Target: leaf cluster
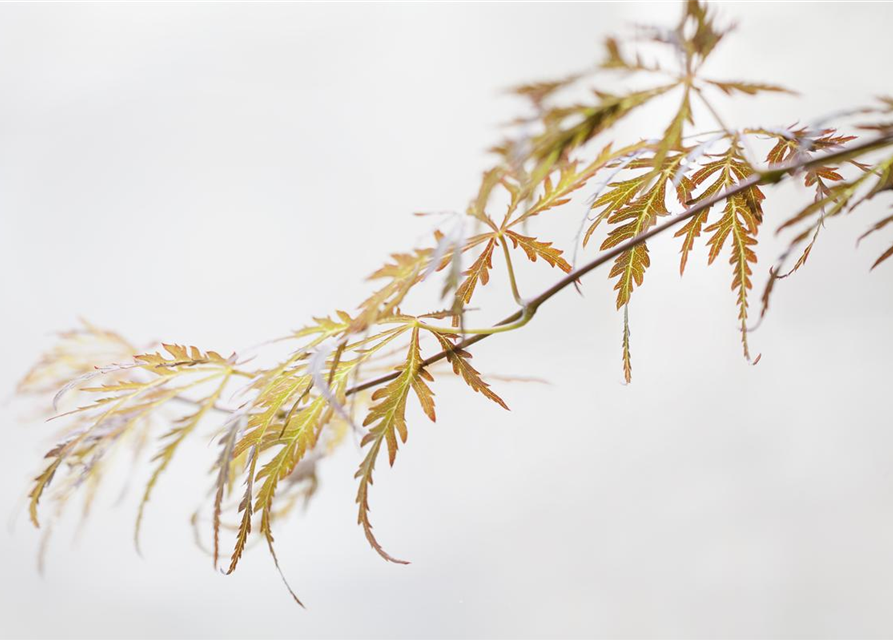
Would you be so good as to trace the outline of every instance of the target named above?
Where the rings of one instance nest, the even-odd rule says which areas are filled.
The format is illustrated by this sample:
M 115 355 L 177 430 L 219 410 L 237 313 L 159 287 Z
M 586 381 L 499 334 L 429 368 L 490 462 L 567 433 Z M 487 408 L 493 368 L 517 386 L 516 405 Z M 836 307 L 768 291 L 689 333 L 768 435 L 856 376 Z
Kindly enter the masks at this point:
M 212 351 L 170 343 L 140 350 L 116 333 L 90 325 L 63 334 L 20 383 L 20 393 L 57 392 L 57 403 L 78 402 L 55 418 L 65 425 L 30 490 L 30 517 L 39 526 L 39 505 L 52 500 L 57 517 L 79 487 L 88 486 L 85 510 L 116 452 L 151 449 L 150 472 L 136 513 L 136 542 L 154 490 L 187 438 L 211 436 L 216 445 L 205 504 L 192 519 L 210 539 L 209 554 L 215 568 L 228 555 L 227 574 L 237 569 L 252 540 L 264 542 L 279 569 L 274 533 L 277 523 L 317 492 L 316 465 L 356 430 L 363 455 L 356 471 L 358 522 L 372 548 L 387 561 L 403 563 L 384 549 L 373 532 L 370 513 L 373 478 L 382 452 L 392 466 L 409 435 L 413 406 L 435 421 L 435 384 L 451 378 L 505 410 L 508 406 L 471 362 L 471 346 L 489 336 L 521 329 L 548 299 L 606 261 L 622 317 L 622 372 L 627 383 L 632 379 L 630 307 L 653 263 L 647 240 L 673 227 L 680 246 L 679 273 L 683 274 L 701 244 L 708 266 L 721 257 L 727 260 L 744 355 L 749 359 L 748 328 L 759 233 L 767 217 L 779 232 L 795 231 L 788 249 L 772 268 L 761 306 L 765 315 L 774 282 L 803 267 L 825 223 L 893 189 L 893 126 L 885 120 L 893 110 L 892 100 L 858 111 L 854 129 L 868 140 L 824 126 L 728 127 L 717 101 L 790 91 L 769 83 L 707 78 L 702 69 L 732 29 L 719 25 L 710 6 L 691 0 L 674 29 L 647 29 L 639 40 L 608 38 L 597 70 L 514 88 L 534 114 L 511 123 L 465 212 L 432 230 L 425 245 L 396 253 L 369 276 L 373 291 L 357 305 L 314 320 L 275 343 L 286 351 L 271 367 Z M 672 112 L 636 141 L 606 141 L 618 121 L 661 102 L 673 105 Z M 812 199 L 793 215 L 771 210 L 763 189 L 792 177 L 801 178 Z M 547 224 L 579 196 L 587 211 L 574 246 L 560 249 Z M 468 313 L 487 293 L 512 298 L 517 312 L 496 324 L 469 326 Z M 520 260 L 556 273 L 560 280 L 539 296 L 525 297 L 515 267 Z M 439 277 L 440 309 L 420 308 L 411 294 Z M 587 100 L 569 104 L 560 100 L 564 90 L 597 81 Z M 487 292 L 494 269 L 505 273 L 509 291 Z M 882 231 L 893 222 L 891 214 L 872 225 L 865 235 Z M 592 251 L 593 261 L 578 267 L 578 252 Z M 230 530 L 235 538 L 227 551 L 221 535 Z M 632 76 L 641 88 L 626 90 L 622 83 Z M 893 255 L 893 246 L 876 259 L 875 267 Z M 787 258 L 800 253 L 791 269 L 784 269 Z M 759 161 L 752 149 L 769 148 Z

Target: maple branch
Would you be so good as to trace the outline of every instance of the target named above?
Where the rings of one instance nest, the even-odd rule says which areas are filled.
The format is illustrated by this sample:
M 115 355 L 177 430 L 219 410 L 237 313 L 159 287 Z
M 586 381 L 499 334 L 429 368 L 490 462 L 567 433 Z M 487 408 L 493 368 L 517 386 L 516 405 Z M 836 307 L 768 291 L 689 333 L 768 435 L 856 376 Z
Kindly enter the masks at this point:
M 494 333 L 525 324 L 533 317 L 539 307 L 562 290 L 576 282 L 583 276 L 632 248 L 727 199 L 756 186 L 778 183 L 790 174 L 865 153 L 893 143 L 893 132 L 849 147 L 807 160 L 791 163 L 755 173 L 731 187 L 703 200 L 671 219 L 650 229 L 602 254 L 565 276 L 534 298 L 526 302 L 521 309 L 492 326 L 496 331 L 474 335 L 459 342 L 454 348 L 463 349 L 478 343 Z M 346 391 L 346 395 L 352 395 L 394 380 L 399 376 L 399 372 L 393 372 L 352 387 Z M 444 350 L 422 361 L 421 366 L 426 367 L 447 357 L 448 352 Z
M 600 255 L 562 278 L 535 297 L 527 301 L 519 300 L 521 308 L 489 328 L 464 332 L 474 334 L 456 344 L 455 350 L 467 348 L 496 333 L 504 333 L 524 326 L 532 319 L 539 307 L 562 290 L 579 281 L 581 277 L 614 259 L 619 255 L 735 195 L 755 186 L 778 183 L 791 173 L 850 158 L 893 143 L 893 134 L 887 134 L 849 147 L 806 160 L 794 162 L 762 171 L 757 171 L 746 179 L 725 190 L 705 199 L 669 220 L 652 228 Z M 349 396 L 394 380 L 400 375 L 395 371 L 356 385 L 345 392 Z M 427 367 L 446 358 L 449 352 L 443 350 L 422 361 L 421 367 Z M 233 409 L 212 405 L 211 410 L 233 414 Z M 175 399 L 195 405 L 200 403 L 178 395 Z M 425 328 L 435 330 L 439 328 L 419 323 Z
M 788 253 L 812 237 L 791 272 L 805 262 L 825 219 L 850 210 L 893 185 L 893 125 L 888 121 L 864 123 L 875 138 L 845 147 L 856 138 L 819 125 L 773 129 L 730 129 L 713 104 L 713 92 L 749 94 L 787 89 L 759 82 L 717 81 L 699 77 L 700 67 L 729 29 L 715 26 L 712 10 L 701 0 L 688 0 L 675 30 L 657 29 L 644 39 L 669 46 L 677 55 L 678 73 L 629 57 L 614 38 L 606 40 L 607 60 L 598 68 L 669 74 L 671 83 L 617 94 L 595 90 L 595 102 L 560 105 L 553 95 L 591 75 L 591 71 L 514 88 L 513 93 L 532 99 L 535 115 L 514 120 L 520 131 L 492 150 L 501 158 L 485 172 L 467 213 L 486 226 L 480 235 L 449 237 L 435 229 L 436 248 L 420 247 L 393 256 L 370 277 L 389 281 L 358 306 L 355 318 L 340 310 L 289 336 L 301 342 L 281 363 L 241 372 L 236 358 L 181 345 L 161 343 L 166 353 L 135 355 L 133 363 L 90 369 L 87 356 L 134 350 L 124 338 L 84 322 L 85 329 L 64 334 L 25 377 L 18 391 L 37 391 L 50 381 L 66 383 L 59 395 L 73 388 L 105 395 L 80 408 L 64 436 L 45 456 L 48 460 L 28 495 L 31 520 L 37 527 L 40 497 L 54 501 L 59 513 L 70 492 L 86 481 L 99 482 L 103 458 L 123 434 L 144 440 L 143 420 L 173 400 L 188 414 L 171 420 L 138 509 L 134 539 L 138 543 L 143 513 L 158 479 L 182 443 L 211 410 L 228 415 L 218 432 L 220 451 L 214 464 L 213 563 L 217 568 L 225 512 L 235 511 L 239 521 L 228 573 L 234 571 L 253 534 L 265 538 L 275 566 L 292 597 L 300 603 L 283 575 L 275 550 L 271 523 L 315 489 L 315 476 L 306 469 L 342 439 L 338 432 L 322 433 L 338 415 L 356 431 L 352 416 L 355 403 L 368 404 L 360 446 L 365 453 L 356 473 L 358 518 L 369 544 L 387 561 L 404 563 L 386 553 L 372 532 L 369 497 L 376 463 L 386 450 L 390 466 L 407 436 L 406 406 L 413 394 L 430 421 L 436 418 L 430 366 L 447 363 L 471 390 L 509 409 L 469 361 L 469 348 L 492 334 L 513 332 L 529 323 L 542 305 L 573 284 L 579 290 L 583 276 L 610 262 L 623 323 L 623 373 L 628 383 L 632 373 L 628 303 L 650 263 L 645 242 L 676 227 L 675 236 L 684 236 L 680 274 L 701 231 L 709 235 L 710 263 L 730 244 L 744 354 L 747 359 L 748 304 L 764 195 L 756 186 L 803 180 L 815 189 L 815 199 L 777 227 L 776 234 L 796 224 L 797 234 L 770 273 L 760 319 L 768 307 L 768 296 Z M 598 183 L 585 216 L 575 239 L 573 267 L 556 247 L 513 230 L 534 216 L 567 203 L 598 174 Z M 659 139 L 644 139 L 618 150 L 608 143 L 588 162 L 593 143 L 639 106 L 681 88 L 681 102 Z M 487 284 L 499 244 L 514 305 L 501 313 L 512 313 L 496 324 L 465 328 L 462 315 L 477 286 Z M 452 265 L 442 297 L 455 288 L 452 308 L 411 316 L 399 311 L 411 290 L 431 272 L 447 267 Z M 553 284 L 531 299 L 520 292 L 512 256 L 520 248 L 531 262 L 543 261 L 565 272 L 552 271 Z M 611 226 L 606 240 L 590 261 L 577 268 L 576 256 L 602 221 Z M 686 136 L 687 123 L 695 126 L 692 109 L 702 103 L 721 129 Z M 248 378 L 247 397 L 218 404 L 232 376 Z M 80 381 L 134 367 L 143 368 L 143 375 L 121 374 L 109 384 L 84 388 Z M 495 190 L 510 200 L 500 227 L 486 210 Z M 765 136 L 776 144 L 762 163 L 747 145 L 751 136 Z M 880 106 L 847 111 L 839 116 L 871 113 L 889 120 L 893 99 L 879 96 Z M 477 260 L 462 275 L 459 256 L 477 246 Z M 228 498 L 241 475 L 246 488 L 240 503 L 231 505 Z M 435 340 L 431 357 L 423 358 L 419 345 L 422 333 Z M 863 172 L 851 180 L 835 170 L 846 161 Z M 51 494 L 46 493 L 57 472 L 66 484 Z M 629 180 L 611 182 L 620 171 L 642 171 Z M 216 388 L 200 399 L 197 387 L 213 380 Z M 723 154 L 707 152 L 721 138 L 729 145 Z M 721 218 L 704 228 L 713 207 L 723 209 Z M 876 222 L 866 235 L 893 222 L 893 215 Z M 360 375 L 361 367 L 374 359 L 382 364 Z M 462 326 L 434 326 L 450 316 Z M 890 246 L 872 267 L 893 256 Z M 70 381 L 59 378 L 82 370 L 86 373 Z M 306 490 L 296 482 L 312 480 Z M 402 364 L 390 364 L 402 352 Z

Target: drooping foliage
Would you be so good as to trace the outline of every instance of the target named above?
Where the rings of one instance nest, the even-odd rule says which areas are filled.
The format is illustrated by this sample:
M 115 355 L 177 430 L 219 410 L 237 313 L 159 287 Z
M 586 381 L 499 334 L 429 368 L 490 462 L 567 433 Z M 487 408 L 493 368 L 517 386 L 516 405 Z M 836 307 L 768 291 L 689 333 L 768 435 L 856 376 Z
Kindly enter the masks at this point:
M 748 334 L 759 234 L 765 221 L 782 233 L 793 232 L 788 249 L 770 270 L 760 315 L 766 313 L 774 283 L 804 266 L 822 230 L 834 218 L 893 190 L 893 99 L 854 111 L 835 126 L 728 126 L 721 114 L 721 100 L 790 91 L 768 83 L 705 77 L 703 67 L 729 33 L 706 5 L 693 1 L 685 5 L 680 22 L 672 29 L 652 28 L 637 40 L 607 39 L 597 70 L 515 88 L 533 114 L 514 122 L 465 212 L 436 227 L 426 245 L 396 254 L 370 276 L 372 293 L 350 311 L 319 318 L 274 344 L 289 346 L 276 366 L 262 367 L 233 355 L 172 344 L 139 349 L 117 334 L 91 325 L 64 334 L 23 379 L 20 393 L 57 392 L 53 404 L 76 404 L 53 419 L 64 428 L 30 489 L 29 513 L 34 525 L 44 525 L 38 508 L 50 502 L 57 517 L 78 489 L 84 488 L 86 510 L 115 451 L 151 449 L 148 478 L 136 511 L 136 540 L 145 517 L 152 517 L 151 497 L 186 439 L 212 434 L 215 444 L 206 509 L 193 518 L 199 526 L 205 521 L 213 566 L 228 554 L 227 573 L 234 572 L 253 538 L 266 543 L 278 569 L 274 525 L 317 491 L 316 464 L 357 429 L 362 453 L 356 474 L 358 521 L 372 548 L 386 560 L 403 563 L 385 550 L 373 533 L 370 515 L 374 472 L 384 450 L 391 466 L 408 439 L 413 411 L 435 421 L 435 382 L 452 377 L 503 409 L 508 406 L 471 362 L 471 346 L 489 336 L 521 329 L 548 299 L 606 261 L 622 315 L 622 372 L 627 383 L 632 380 L 630 306 L 653 264 L 647 240 L 672 228 L 680 245 L 679 274 L 689 269 L 702 245 L 708 265 L 727 258 L 744 353 L 749 360 Z M 576 246 L 560 249 L 548 229 L 549 221 L 576 198 L 587 203 Z M 493 326 L 469 327 L 466 311 L 495 294 L 511 296 L 519 309 Z M 812 199 L 796 212 L 773 209 L 763 190 L 791 178 L 802 180 Z M 537 296 L 525 297 L 514 266 L 521 259 L 556 273 L 556 284 Z M 640 110 L 650 110 L 654 127 L 632 141 L 611 140 L 614 125 Z M 440 309 L 415 309 L 410 293 L 435 281 L 443 302 Z M 565 90 L 596 83 L 589 100 L 568 104 L 562 100 Z M 489 291 L 493 270 L 504 272 L 511 291 Z M 882 233 L 893 221 L 889 211 L 864 234 Z M 893 255 L 893 246 L 876 259 L 875 268 Z M 636 76 L 636 91 L 621 88 L 629 77 Z M 228 552 L 222 535 L 231 530 L 234 538 Z M 658 106 L 672 105 L 669 117 Z

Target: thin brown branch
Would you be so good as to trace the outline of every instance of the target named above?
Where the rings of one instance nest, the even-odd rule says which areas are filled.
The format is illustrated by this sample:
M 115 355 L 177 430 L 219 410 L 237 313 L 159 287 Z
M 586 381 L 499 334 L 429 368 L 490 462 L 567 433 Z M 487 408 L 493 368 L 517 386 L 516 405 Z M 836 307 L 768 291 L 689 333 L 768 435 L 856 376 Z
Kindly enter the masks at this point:
M 568 274 L 527 303 L 524 307 L 494 325 L 498 327 L 522 320 L 525 314 L 532 316 L 541 305 L 583 276 L 632 248 L 676 226 L 680 223 L 724 200 L 755 186 L 777 183 L 793 173 L 829 163 L 844 160 L 889 145 L 893 142 L 893 134 L 887 134 L 858 144 L 808 160 L 791 163 L 754 174 L 730 188 L 702 201 L 669 220 L 615 247 Z M 392 372 L 347 389 L 348 396 L 394 380 L 400 372 Z M 456 345 L 456 349 L 464 349 L 481 341 L 493 334 L 478 334 L 465 339 Z M 422 361 L 422 366 L 426 367 L 447 357 L 447 351 L 442 351 Z
M 527 302 L 522 308 L 498 322 L 493 327 L 501 327 L 533 316 L 539 307 L 558 293 L 594 270 L 634 247 L 674 227 L 688 219 L 735 195 L 755 186 L 778 183 L 793 173 L 860 155 L 893 143 L 893 134 L 887 134 L 864 142 L 808 160 L 795 162 L 756 173 L 730 188 L 702 201 L 669 220 L 602 254 L 562 278 L 537 296 Z M 349 396 L 394 380 L 400 373 L 395 371 L 356 385 L 345 392 Z M 456 345 L 457 350 L 467 348 L 494 334 L 484 333 L 466 338 Z M 446 358 L 448 352 L 442 351 L 422 361 L 422 366 L 427 367 Z M 232 414 L 232 410 L 215 405 L 213 410 Z M 182 401 L 192 403 L 188 398 L 176 397 Z

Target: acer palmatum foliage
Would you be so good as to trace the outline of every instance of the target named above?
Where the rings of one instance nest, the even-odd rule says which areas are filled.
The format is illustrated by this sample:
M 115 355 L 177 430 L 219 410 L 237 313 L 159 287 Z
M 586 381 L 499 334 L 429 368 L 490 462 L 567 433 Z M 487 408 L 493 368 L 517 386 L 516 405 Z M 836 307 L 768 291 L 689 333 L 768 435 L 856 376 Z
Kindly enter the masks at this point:
M 728 34 L 704 4 L 689 1 L 674 29 L 651 29 L 643 40 L 606 40 L 603 61 L 595 70 L 513 89 L 530 103 L 535 116 L 517 121 L 519 133 L 494 148 L 495 160 L 465 212 L 434 230 L 427 245 L 396 254 L 368 278 L 377 284 L 369 298 L 288 335 L 290 354 L 273 368 L 254 367 L 237 355 L 168 344 L 142 354 L 119 334 L 89 325 L 64 333 L 21 382 L 20 393 L 56 393 L 53 405 L 80 397 L 79 406 L 56 416 L 65 426 L 30 491 L 30 518 L 38 526 L 40 502 L 50 502 L 56 516 L 80 488 L 88 505 L 109 458 L 119 449 L 138 448 L 155 439 L 151 473 L 136 514 L 135 541 L 153 491 L 183 441 L 202 429 L 211 429 L 219 448 L 213 463 L 206 512 L 210 513 L 213 565 L 224 555 L 222 531 L 235 531 L 226 571 L 235 571 L 252 536 L 262 537 L 277 564 L 273 526 L 315 493 L 315 464 L 341 443 L 350 429 L 362 430 L 363 455 L 356 473 L 358 520 L 371 546 L 386 560 L 402 563 L 379 544 L 370 521 L 370 497 L 375 469 L 384 451 L 391 466 L 408 435 L 406 405 L 417 402 L 431 421 L 436 419 L 434 384 L 436 377 L 454 376 L 483 398 L 509 408 L 471 363 L 470 347 L 486 337 L 521 329 L 552 296 L 608 261 L 623 320 L 621 356 L 625 380 L 632 378 L 629 302 L 652 266 L 647 240 L 672 228 L 680 244 L 679 273 L 686 271 L 699 244 L 706 246 L 708 264 L 727 258 L 744 356 L 749 359 L 748 330 L 753 314 L 752 278 L 769 187 L 783 180 L 802 180 L 815 194 L 799 211 L 773 223 L 779 232 L 791 232 L 788 248 L 776 262 L 762 297 L 760 317 L 766 312 L 774 284 L 803 266 L 828 221 L 893 188 L 893 99 L 882 98 L 877 105 L 853 108 L 836 127 L 760 126 L 729 128 L 724 122 L 716 98 L 744 99 L 763 92 L 789 92 L 771 84 L 704 77 L 700 69 Z M 506 270 L 510 291 L 487 293 L 512 297 L 518 310 L 492 327 L 470 327 L 463 312 L 473 303 L 479 305 L 493 269 Z M 664 124 L 635 141 L 612 140 L 613 126 L 633 111 L 648 109 L 658 97 L 668 97 L 678 106 Z M 554 246 L 548 220 L 576 195 L 587 196 L 588 213 L 572 251 Z M 627 93 L 593 90 L 588 101 L 564 105 L 562 90 L 617 75 L 656 78 L 651 87 Z M 554 285 L 535 297 L 524 297 L 512 263 L 526 259 L 562 274 Z M 418 286 L 438 287 L 443 303 L 438 310 L 412 308 L 406 296 Z M 893 221 L 893 213 L 872 224 L 865 235 L 881 231 Z M 708 123 L 694 123 L 694 104 L 710 116 Z M 893 255 L 893 246 L 877 258 L 875 267 Z M 220 406 L 223 398 L 240 398 L 238 406 Z M 762 159 L 752 155 L 761 145 L 769 150 Z

